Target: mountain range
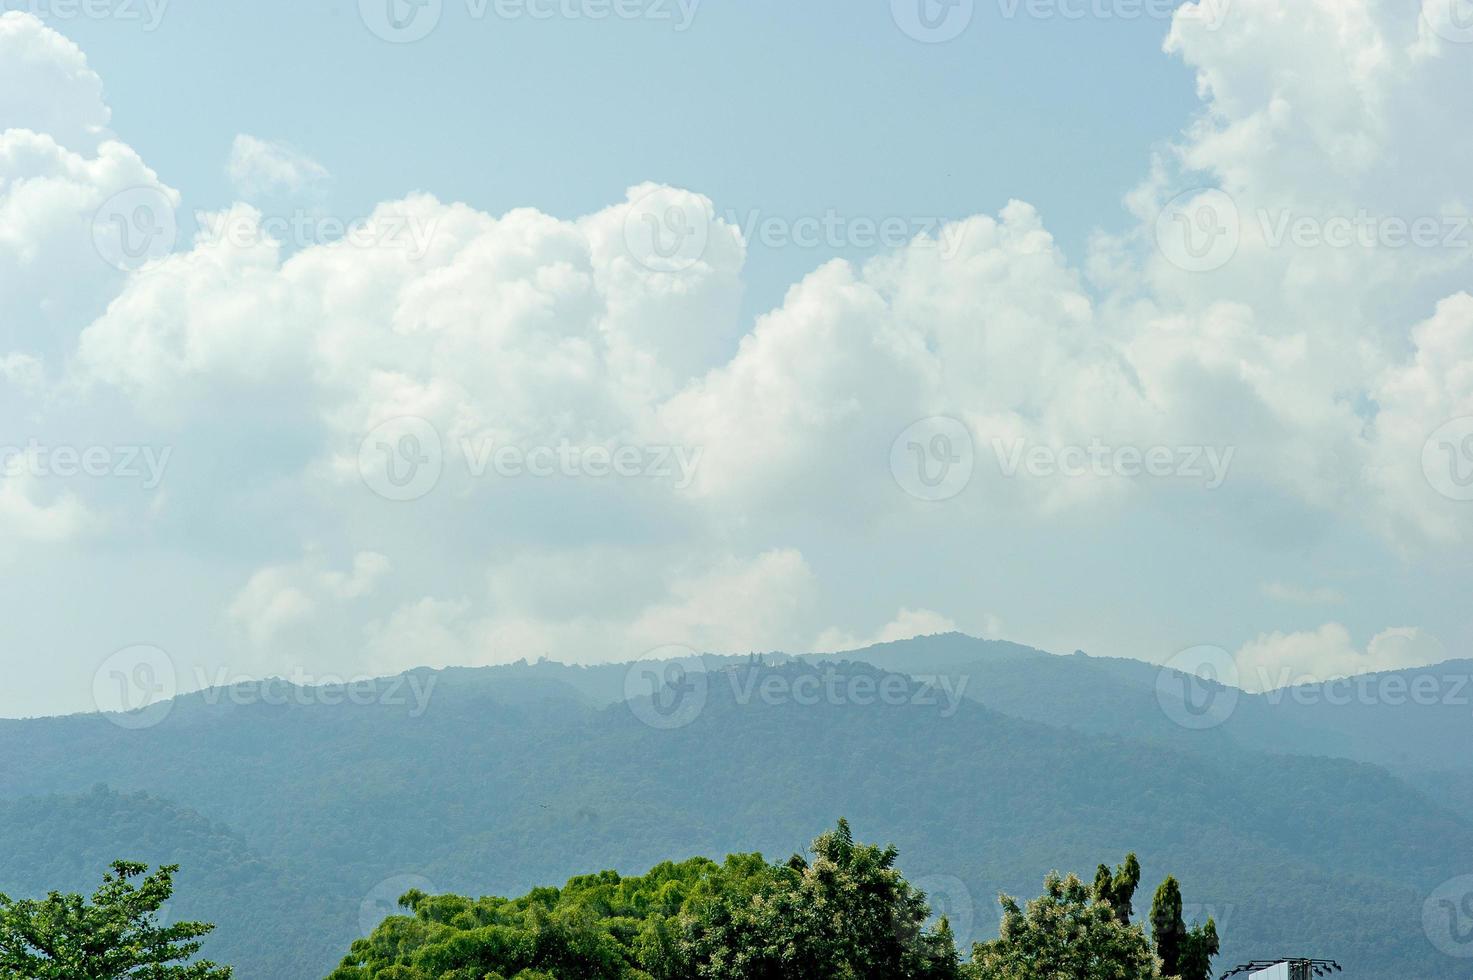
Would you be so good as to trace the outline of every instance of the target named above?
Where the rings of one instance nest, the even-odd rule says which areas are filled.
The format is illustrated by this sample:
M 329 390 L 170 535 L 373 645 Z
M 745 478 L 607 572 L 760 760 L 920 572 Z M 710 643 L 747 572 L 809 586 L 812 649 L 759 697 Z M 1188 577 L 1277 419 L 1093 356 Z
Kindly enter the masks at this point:
M 1214 917 L 1225 942 L 1219 966 L 1279 954 L 1338 958 L 1349 980 L 1463 979 L 1468 968 L 1423 928 L 1427 900 L 1443 882 L 1473 872 L 1473 762 L 1468 661 L 1259 695 L 1180 676 L 1143 662 L 1046 652 L 949 633 L 834 655 L 707 657 L 692 663 L 574 666 L 548 662 L 416 672 L 373 686 L 376 698 L 350 697 L 344 689 L 296 689 L 278 682 L 182 695 L 160 723 L 131 731 L 98 714 L 0 722 L 0 891 L 88 890 L 113 858 L 183 865 L 171 914 L 218 923 L 205 951 L 248 980 L 319 978 L 409 889 L 513 895 L 601 867 L 638 874 L 666 859 L 757 850 L 776 857 L 844 815 L 865 838 L 896 843 L 902 868 L 948 916 L 962 943 L 996 935 L 998 892 L 1031 898 L 1051 868 L 1083 875 L 1135 851 L 1146 871 L 1138 915 L 1167 873 L 1181 880 L 1189 918 Z M 1191 727 L 1203 700 L 1228 707 L 1211 727 Z

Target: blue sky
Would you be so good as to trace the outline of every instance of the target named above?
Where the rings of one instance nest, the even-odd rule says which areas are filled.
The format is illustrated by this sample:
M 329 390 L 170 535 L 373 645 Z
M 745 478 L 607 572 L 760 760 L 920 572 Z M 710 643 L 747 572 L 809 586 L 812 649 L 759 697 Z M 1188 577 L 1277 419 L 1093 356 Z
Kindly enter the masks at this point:
M 1167 662 L 1179 651 L 1213 644 L 1234 657 L 1247 687 L 1465 656 L 1473 474 L 1473 207 L 1462 168 L 1473 39 L 1454 17 L 1458 0 L 1212 1 L 1173 14 L 1144 0 L 991 0 L 954 8 L 956 38 L 929 44 L 904 29 L 925 0 L 695 5 L 624 0 L 633 16 L 590 19 L 601 0 L 562 0 L 558 17 L 445 0 L 434 30 L 414 43 L 390 43 L 369 29 L 379 3 L 174 3 L 106 2 L 94 17 L 34 0 L 0 27 L 0 355 L 0 446 L 100 452 L 93 477 L 17 455 L 0 477 L 0 667 L 21 681 L 0 691 L 0 717 L 105 707 L 115 653 L 170 672 L 174 688 L 268 673 L 317 681 L 429 664 L 626 659 L 673 644 L 720 651 L 830 649 L 951 628 L 1043 646 Z M 145 265 L 105 241 L 143 202 L 180 234 Z M 699 229 L 670 255 L 640 236 Z M 373 240 L 328 243 L 371 214 Z M 276 219 L 306 220 L 311 235 L 270 230 Z M 872 232 L 889 221 L 905 233 L 882 244 Z M 195 242 L 197 211 L 218 234 Z M 608 476 L 621 449 L 630 472 Z
M 464 1 L 447 3 L 436 31 L 414 44 L 387 44 L 364 27 L 354 3 L 202 4 L 173 0 L 152 32 L 132 22 L 51 19 L 81 45 L 107 86 L 116 129 L 196 207 L 218 208 L 233 200 L 223 163 L 238 132 L 284 142 L 317 159 L 333 173 L 333 206 L 353 215 L 417 189 L 495 213 L 528 205 L 566 219 L 593 212 L 644 180 L 694 189 L 711 197 L 721 211 L 793 217 L 835 209 L 844 214 L 960 217 L 996 211 L 1014 197 L 1035 204 L 1069 253 L 1078 256 L 1090 231 L 1123 224 L 1122 195 L 1138 180 L 1148 148 L 1177 134 L 1195 106 L 1190 70 L 1160 53 L 1165 21 L 1005 17 L 998 3 L 982 3 L 964 34 L 949 43 L 920 44 L 899 31 L 887 3 L 702 2 L 683 32 L 672 0 L 669 20 L 474 19 Z M 778 304 L 786 287 L 829 256 L 829 249 L 754 249 L 748 265 L 749 315 Z

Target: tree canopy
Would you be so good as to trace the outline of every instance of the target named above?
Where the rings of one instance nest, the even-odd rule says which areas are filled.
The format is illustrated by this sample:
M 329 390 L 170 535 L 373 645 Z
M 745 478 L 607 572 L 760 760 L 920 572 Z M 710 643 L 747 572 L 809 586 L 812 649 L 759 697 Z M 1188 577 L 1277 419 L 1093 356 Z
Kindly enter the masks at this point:
M 1061 877 L 1055 872 L 1046 879 L 1044 895 L 1022 907 L 1008 895 L 1001 898 L 1004 911 L 1000 939 L 975 945 L 969 975 L 977 980 L 1160 980 L 1160 963 L 1141 927 L 1121 923 L 1112 904 L 1099 898 L 1075 876 Z
M 406 914 L 390 917 L 353 946 L 329 980 L 1207 980 L 1219 945 L 1215 923 L 1189 927 L 1183 923 L 1180 885 L 1170 877 L 1157 890 L 1151 912 L 1151 937 L 1130 919 L 1141 868 L 1133 853 L 1113 872 L 1101 864 L 1092 887 L 1072 875 L 1049 874 L 1041 897 L 1023 905 L 1003 894 L 1001 936 L 973 946 L 969 962 L 962 962 L 947 918 L 934 920 L 925 895 L 900 874 L 897 848 L 857 842 L 846 820 L 813 840 L 807 853 L 773 864 L 757 853 L 729 855 L 722 864 L 703 857 L 661 864 L 642 876 L 624 878 L 612 870 L 573 878 L 562 888 L 540 887 L 519 898 L 432 896 L 412 889 L 398 900 Z M 194 922 L 160 925 L 160 911 L 172 894 L 175 865 L 148 874 L 144 864 L 118 861 L 91 898 L 52 891 L 44 900 L 13 900 L 0 893 L 0 980 L 231 980 L 230 968 L 195 959 L 212 924 Z
M 148 876 L 146 865 L 117 860 L 89 901 L 81 895 L 52 892 L 43 900 L 14 900 L 0 893 L 0 980 L 207 980 L 229 980 L 232 970 L 207 961 L 188 963 L 200 949 L 199 939 L 214 929 L 210 924 L 191 922 L 159 925 L 159 911 L 173 893 L 173 876 L 178 866 L 165 866 Z
M 1175 975 L 1163 972 L 1157 951 L 1141 926 L 1130 924 L 1130 897 L 1141 877 L 1134 855 L 1090 889 L 1074 876 L 1049 875 L 1042 897 L 1023 906 L 1003 895 L 1003 934 L 995 941 L 975 945 L 970 962 L 962 963 L 947 919 L 931 923 L 925 895 L 907 882 L 897 868 L 897 849 L 856 842 L 847 821 L 813 840 L 809 854 L 773 864 L 758 854 L 730 855 L 720 864 L 704 858 L 659 865 L 644 876 L 624 878 L 612 871 L 574 878 L 562 888 L 540 888 L 516 899 L 405 894 L 400 903 L 408 915 L 389 918 L 368 937 L 357 942 L 329 980 L 1161 980 Z

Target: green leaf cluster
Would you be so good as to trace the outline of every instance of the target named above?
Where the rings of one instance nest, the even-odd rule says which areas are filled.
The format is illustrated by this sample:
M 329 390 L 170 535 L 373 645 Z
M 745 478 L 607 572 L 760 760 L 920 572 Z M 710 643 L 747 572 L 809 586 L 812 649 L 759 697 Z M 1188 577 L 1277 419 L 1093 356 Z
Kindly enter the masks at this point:
M 214 929 L 212 925 L 190 921 L 161 926 L 159 913 L 172 894 L 175 866 L 162 867 L 149 876 L 145 864 L 117 861 L 90 900 L 78 894 L 51 893 L 42 900 L 14 900 L 0 893 L 0 980 L 230 980 L 231 970 L 207 961 L 188 963 L 200 949 L 199 939 Z
M 813 841 L 808 855 L 773 864 L 758 854 L 733 854 L 720 864 L 704 858 L 660 865 L 641 877 L 622 877 L 612 871 L 572 878 L 563 888 L 539 888 L 518 899 L 429 896 L 413 890 L 399 900 L 407 915 L 391 917 L 353 948 L 329 980 L 1163 980 L 1203 980 L 1207 968 L 1216 950 L 1216 929 L 1210 922 L 1211 949 L 1194 938 L 1206 933 L 1184 931 L 1186 954 L 1175 933 L 1157 930 L 1157 942 L 1165 940 L 1174 970 L 1163 973 L 1160 951 L 1130 919 L 1131 900 L 1140 880 L 1140 865 L 1133 854 L 1114 874 L 1103 866 L 1092 889 L 1073 876 L 1049 875 L 1043 896 L 1024 907 L 1008 896 L 1000 897 L 1004 912 L 1001 938 L 974 946 L 970 963 L 961 963 L 949 923 L 943 918 L 931 926 L 926 897 L 900 875 L 897 849 L 856 842 L 846 820 Z
M 400 903 L 410 915 L 389 918 L 369 937 L 357 942 L 330 980 L 679 980 L 686 978 L 822 980 L 955 980 L 959 975 L 955 946 L 947 927 L 926 928 L 927 904 L 895 868 L 896 849 L 856 843 L 844 821 L 812 843 L 813 857 L 771 864 L 759 854 L 731 855 L 721 864 L 702 858 L 660 865 L 641 877 L 622 877 L 611 871 L 574 878 L 562 888 L 539 888 L 518 899 L 404 895 Z

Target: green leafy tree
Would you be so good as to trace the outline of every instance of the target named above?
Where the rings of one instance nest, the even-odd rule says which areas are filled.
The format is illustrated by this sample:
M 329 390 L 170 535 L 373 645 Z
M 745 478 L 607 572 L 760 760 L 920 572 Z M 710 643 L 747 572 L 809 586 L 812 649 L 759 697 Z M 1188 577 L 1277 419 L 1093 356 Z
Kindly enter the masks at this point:
M 840 820 L 836 828 L 813 841 L 813 861 L 791 860 L 776 869 L 764 888 L 752 896 L 737 895 L 709 910 L 708 918 L 692 922 L 691 961 L 697 965 L 697 976 L 723 980 L 830 980 L 950 980 L 959 976 L 958 958 L 949 924 L 943 921 L 932 931 L 924 927 L 930 913 L 922 894 L 911 887 L 896 869 L 897 849 L 856 843 L 846 820 Z
M 574 878 L 562 889 L 540 888 L 519 899 L 406 896 L 400 903 L 414 915 L 389 918 L 368 938 L 356 942 L 331 980 L 656 980 L 958 980 L 961 968 L 950 926 L 925 927 L 930 914 L 923 895 L 910 886 L 896 869 L 897 850 L 855 842 L 847 822 L 812 842 L 812 861 L 798 857 L 772 865 L 756 854 L 732 855 L 721 865 L 703 858 L 657 867 L 641 878 L 623 878 L 611 871 Z
M 1184 938 L 1181 955 L 1180 970 L 1181 980 L 1211 980 L 1212 976 L 1211 960 L 1220 952 L 1220 943 L 1214 920 L 1210 917 L 1204 927 L 1190 929 Z
M 80 895 L 52 892 L 43 900 L 14 900 L 0 893 L 0 980 L 229 980 L 232 970 L 207 961 L 188 963 L 200 949 L 199 939 L 213 930 L 213 925 L 191 921 L 160 927 L 157 913 L 172 894 L 175 866 L 166 866 L 147 876 L 147 865 L 117 861 L 89 901 Z
M 1165 974 L 1169 976 L 1179 976 L 1182 940 L 1182 935 L 1185 929 L 1182 919 L 1182 899 L 1179 884 L 1174 877 L 1168 877 L 1158 888 L 1154 897 L 1150 915 L 1153 940 Z
M 1133 914 L 1132 901 L 1141 880 L 1141 868 L 1136 855 L 1132 852 L 1113 874 L 1108 867 L 1102 863 L 1098 869 L 1094 885 L 1094 894 L 1097 899 L 1109 903 L 1115 911 L 1116 919 L 1123 925 L 1130 925 Z
M 897 849 L 856 842 L 847 822 L 813 840 L 809 854 L 770 864 L 761 854 L 731 854 L 720 864 L 705 858 L 661 864 L 642 877 L 623 877 L 612 871 L 574 877 L 562 888 L 539 888 L 518 899 L 406 893 L 400 904 L 411 914 L 392 917 L 354 945 L 330 980 L 1161 980 L 1165 977 L 1144 928 L 1121 917 L 1141 877 L 1133 855 L 1092 889 L 1075 877 L 1049 876 L 1044 896 L 1023 908 L 1005 895 L 1002 938 L 974 946 L 972 962 L 961 963 L 950 924 L 943 918 L 932 928 L 926 898 L 900 875 Z M 1186 971 L 1216 948 L 1215 925 L 1187 934 L 1178 959 Z M 1180 980 L 1207 980 L 1195 973 L 1184 973 Z
M 969 980 L 1159 980 L 1159 964 L 1141 927 L 1122 924 L 1112 904 L 1099 898 L 1073 874 L 1063 879 L 1056 871 L 1046 879 L 1044 895 L 1022 907 L 1011 897 L 1002 895 L 1003 919 L 1000 939 L 974 945 L 971 963 L 964 968 Z
M 1211 980 L 1211 959 L 1219 953 L 1220 945 L 1214 920 L 1209 918 L 1205 925 L 1188 927 L 1183 918 L 1183 902 L 1179 884 L 1174 877 L 1168 877 L 1157 890 L 1152 906 L 1151 917 L 1153 939 L 1165 975 L 1183 980 Z

